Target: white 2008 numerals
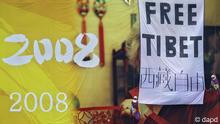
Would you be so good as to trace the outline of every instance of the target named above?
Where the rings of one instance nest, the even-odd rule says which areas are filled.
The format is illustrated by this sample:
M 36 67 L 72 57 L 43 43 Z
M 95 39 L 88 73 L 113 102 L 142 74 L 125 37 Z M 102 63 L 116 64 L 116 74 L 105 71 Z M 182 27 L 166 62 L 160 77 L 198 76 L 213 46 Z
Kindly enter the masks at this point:
M 22 100 L 22 94 L 18 92 L 14 92 L 10 94 L 10 99 L 14 101 L 16 101 L 11 105 L 10 110 L 10 112 L 18 112 L 22 111 L 22 108 L 29 112 L 35 112 L 39 104 L 40 108 L 40 110 L 42 110 L 44 112 L 50 112 L 53 108 L 53 107 L 55 103 L 55 107 L 56 111 L 60 112 L 64 112 L 68 109 L 68 105 L 66 101 L 67 101 L 67 97 L 66 93 L 60 92 L 56 94 L 56 100 L 54 101 L 52 96 L 51 94 L 47 92 L 44 92 L 40 95 L 39 100 L 36 94 L 32 92 L 28 92 L 26 95 L 25 93 L 23 101 L 24 103 L 24 107 L 18 104 L 20 104 Z M 45 107 L 44 104 L 46 97 L 49 101 L 49 106 Z M 33 100 L 33 104 L 31 107 L 28 103 L 28 100 L 31 99 L 31 96 Z

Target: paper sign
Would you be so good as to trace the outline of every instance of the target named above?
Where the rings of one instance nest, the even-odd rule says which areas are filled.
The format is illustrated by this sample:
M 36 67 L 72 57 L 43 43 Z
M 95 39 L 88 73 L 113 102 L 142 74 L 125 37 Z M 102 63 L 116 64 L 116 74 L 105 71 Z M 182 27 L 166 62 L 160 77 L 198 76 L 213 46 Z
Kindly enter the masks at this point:
M 162 105 L 171 104 L 202 104 L 204 95 L 204 75 L 203 42 L 204 9 L 204 1 L 202 0 L 163 0 L 139 0 L 140 25 L 141 53 L 140 83 L 139 88 L 139 102 L 145 104 L 158 104 Z

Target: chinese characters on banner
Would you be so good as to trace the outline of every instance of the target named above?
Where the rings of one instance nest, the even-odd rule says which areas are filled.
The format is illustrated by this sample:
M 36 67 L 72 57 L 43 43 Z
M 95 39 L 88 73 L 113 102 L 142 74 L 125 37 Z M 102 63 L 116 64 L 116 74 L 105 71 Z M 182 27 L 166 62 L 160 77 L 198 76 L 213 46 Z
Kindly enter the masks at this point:
M 139 102 L 145 104 L 158 104 L 162 105 L 177 104 L 203 104 L 204 92 L 205 85 L 204 78 L 203 48 L 203 36 L 204 14 L 204 0 L 198 0 L 194 1 L 190 0 L 143 0 L 139 0 L 140 25 L 141 59 L 140 79 L 139 90 Z

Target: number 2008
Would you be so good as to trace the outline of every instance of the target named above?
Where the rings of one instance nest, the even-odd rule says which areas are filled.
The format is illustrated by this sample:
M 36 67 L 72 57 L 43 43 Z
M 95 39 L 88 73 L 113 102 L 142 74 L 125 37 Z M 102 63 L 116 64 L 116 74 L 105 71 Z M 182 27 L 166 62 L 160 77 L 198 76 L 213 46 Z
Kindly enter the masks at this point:
M 28 111 L 29 112 L 35 112 L 39 104 L 41 110 L 44 112 L 50 112 L 53 108 L 55 102 L 56 111 L 57 110 L 59 112 L 65 112 L 68 108 L 68 106 L 66 102 L 67 98 L 67 95 L 65 93 L 61 92 L 59 92 L 56 96 L 56 102 L 53 101 L 53 98 L 51 94 L 47 92 L 45 92 L 40 95 L 39 101 L 38 103 L 38 99 L 35 93 L 31 92 L 28 92 L 24 97 L 24 101 L 23 99 L 24 105 L 24 109 Z M 22 106 L 20 105 L 19 105 L 22 99 L 22 97 L 21 93 L 17 92 L 14 92 L 10 94 L 10 99 L 14 101 L 15 101 L 10 108 L 10 112 L 20 112 L 22 110 Z M 46 99 L 47 96 L 49 99 L 49 105 L 48 107 L 44 107 L 43 100 Z M 28 106 L 28 100 L 32 98 L 30 97 L 32 97 L 34 101 L 32 106 L 31 108 L 29 104 Z

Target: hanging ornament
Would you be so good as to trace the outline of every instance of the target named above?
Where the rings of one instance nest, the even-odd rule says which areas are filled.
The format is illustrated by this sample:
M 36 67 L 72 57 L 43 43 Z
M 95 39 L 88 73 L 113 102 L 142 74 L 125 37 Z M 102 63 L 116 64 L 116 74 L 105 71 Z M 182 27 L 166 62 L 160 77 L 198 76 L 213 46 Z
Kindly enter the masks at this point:
M 72 101 L 73 109 L 79 109 L 80 107 L 80 102 L 78 97 L 74 95 L 72 97 Z
M 82 18 L 82 26 L 81 24 L 82 28 L 81 26 L 81 31 L 83 34 L 87 32 L 86 23 L 86 17 L 89 11 L 89 0 L 77 0 L 78 9 L 77 9 L 79 14 Z M 85 35 L 84 35 L 82 43 L 85 44 L 87 44 L 87 40 Z
M 131 13 L 130 16 L 130 23 L 131 29 L 136 22 L 137 20 L 137 14 L 135 13 Z
M 212 81 L 211 79 L 211 85 L 214 90 L 218 90 L 220 94 L 219 81 L 220 80 L 218 80 L 216 75 L 212 75 L 211 77 Z
M 131 5 L 131 0 L 124 0 L 125 3 L 129 5 Z
M 138 120 L 140 119 L 140 114 L 138 105 L 138 101 L 137 96 L 134 96 L 131 104 L 132 105 L 131 108 L 130 112 L 131 110 L 131 115 L 133 115 L 137 121 Z
M 105 58 L 104 54 L 105 56 L 104 43 L 104 27 L 102 21 L 103 18 L 106 13 L 106 9 L 105 2 L 106 4 L 105 0 L 96 0 L 94 3 L 94 9 L 93 9 L 95 14 L 99 19 L 99 48 L 100 62 L 100 66 L 104 66 L 105 64 Z
M 127 4 L 125 5 L 131 6 L 132 11 L 130 15 L 130 23 L 131 29 L 137 20 L 137 15 L 134 11 L 135 7 L 134 9 L 135 1 L 133 0 L 125 0 L 123 1 Z

